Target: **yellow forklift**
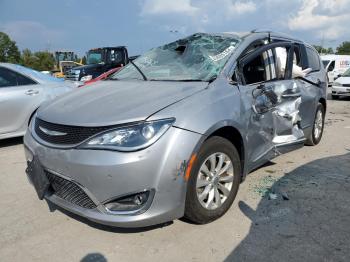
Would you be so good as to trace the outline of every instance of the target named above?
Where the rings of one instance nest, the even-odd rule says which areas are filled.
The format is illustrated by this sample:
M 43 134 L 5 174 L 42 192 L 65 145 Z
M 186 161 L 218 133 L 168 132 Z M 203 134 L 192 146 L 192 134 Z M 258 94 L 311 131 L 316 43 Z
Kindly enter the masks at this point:
M 75 60 L 75 56 L 74 52 L 70 51 L 56 51 L 55 50 L 54 55 L 56 62 L 55 68 L 52 72 L 53 76 L 60 78 L 64 78 L 69 70 L 75 67 L 83 65 L 80 60 L 80 63 L 73 61 Z

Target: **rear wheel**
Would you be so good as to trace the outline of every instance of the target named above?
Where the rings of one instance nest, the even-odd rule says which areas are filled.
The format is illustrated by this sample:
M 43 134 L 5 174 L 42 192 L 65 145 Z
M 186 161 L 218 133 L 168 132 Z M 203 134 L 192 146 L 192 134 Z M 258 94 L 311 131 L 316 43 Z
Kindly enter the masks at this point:
M 317 145 L 321 140 L 323 132 L 324 127 L 325 111 L 324 106 L 320 103 L 319 103 L 317 108 L 314 120 L 312 132 L 307 140 L 306 144 L 309 145 Z
M 191 170 L 186 197 L 185 217 L 195 223 L 202 224 L 208 223 L 220 217 L 227 212 L 235 198 L 238 190 L 241 178 L 241 170 L 240 159 L 237 151 L 230 141 L 221 137 L 214 136 L 208 139 L 203 145 L 198 154 L 194 164 Z

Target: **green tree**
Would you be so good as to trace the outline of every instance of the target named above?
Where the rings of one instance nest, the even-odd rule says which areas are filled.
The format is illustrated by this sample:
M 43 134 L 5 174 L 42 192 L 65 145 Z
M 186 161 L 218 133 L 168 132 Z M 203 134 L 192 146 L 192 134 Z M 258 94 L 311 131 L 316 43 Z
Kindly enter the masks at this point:
M 38 63 L 36 68 L 35 69 L 39 71 L 49 71 L 53 70 L 55 63 L 55 59 L 52 53 L 51 53 L 47 51 L 38 51 L 40 52 L 35 52 L 35 57 L 37 57 L 39 63 Z
M 334 50 L 330 47 L 329 48 L 325 48 L 321 46 L 317 45 L 313 45 L 314 47 L 318 52 L 318 53 L 323 54 L 334 54 Z
M 350 42 L 348 41 L 343 42 L 340 46 L 338 46 L 336 50 L 338 51 L 336 53 L 339 55 L 350 55 Z
M 19 63 L 20 59 L 20 53 L 17 46 L 15 41 L 12 41 L 8 35 L 2 32 L 0 32 L 0 62 Z
M 36 61 L 37 59 L 29 49 L 24 49 L 22 52 L 20 64 L 27 67 L 34 68 L 36 65 L 37 61 Z
M 53 69 L 55 64 L 55 60 L 53 54 L 47 51 L 40 51 L 33 53 L 28 49 L 24 49 L 22 52 L 21 60 L 21 64 L 24 66 L 40 71 L 49 71 Z

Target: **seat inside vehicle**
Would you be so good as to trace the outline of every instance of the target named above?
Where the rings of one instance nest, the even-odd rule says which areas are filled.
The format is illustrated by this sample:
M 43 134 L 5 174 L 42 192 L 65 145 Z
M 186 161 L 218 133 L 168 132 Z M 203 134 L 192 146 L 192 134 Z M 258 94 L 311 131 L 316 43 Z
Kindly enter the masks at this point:
M 265 66 L 263 58 L 261 55 L 259 55 L 251 61 L 251 62 L 244 66 L 243 71 L 244 77 L 247 85 L 248 84 L 249 84 L 261 82 L 265 81 L 265 74 L 266 76 L 265 70 Z

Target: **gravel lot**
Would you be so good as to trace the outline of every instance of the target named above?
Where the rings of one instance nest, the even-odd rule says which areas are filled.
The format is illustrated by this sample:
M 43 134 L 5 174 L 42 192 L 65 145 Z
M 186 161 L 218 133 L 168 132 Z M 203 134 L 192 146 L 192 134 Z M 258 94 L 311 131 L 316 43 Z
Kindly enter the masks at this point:
M 350 261 L 350 99 L 335 100 L 328 101 L 325 132 L 321 143 L 315 147 L 305 147 L 299 150 L 276 158 L 272 162 L 250 174 L 247 179 L 241 186 L 233 206 L 225 216 L 211 224 L 200 226 L 178 220 L 168 224 L 139 230 L 119 229 L 99 226 L 58 210 L 50 212 L 46 202 L 38 200 L 33 188 L 28 182 L 24 172 L 25 163 L 21 139 L 0 140 L 0 261 L 165 261 L 338 261 Z

